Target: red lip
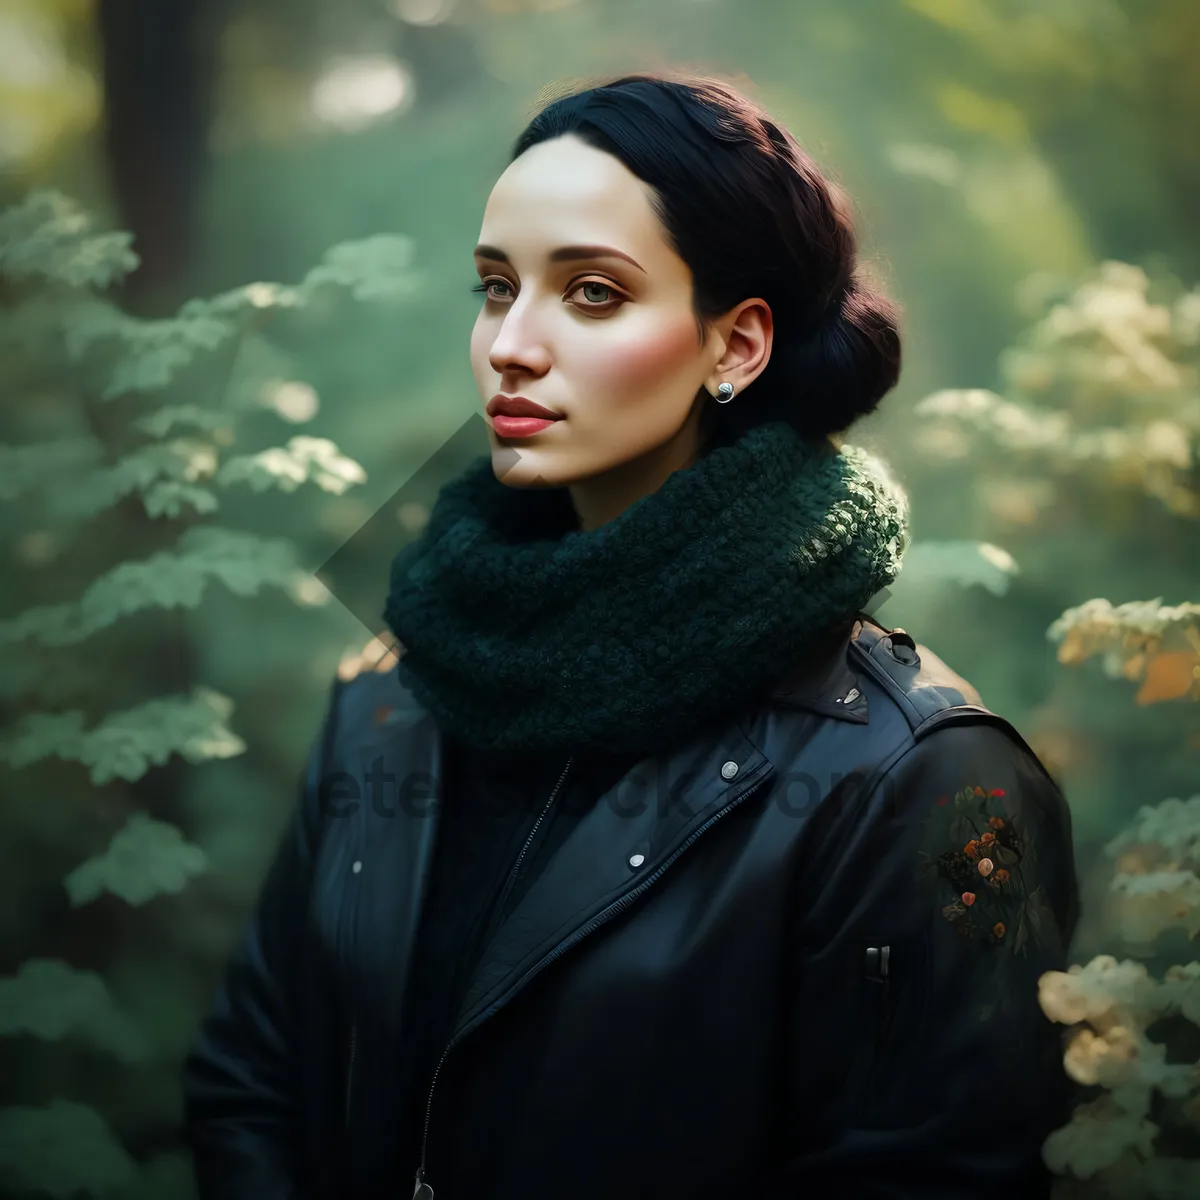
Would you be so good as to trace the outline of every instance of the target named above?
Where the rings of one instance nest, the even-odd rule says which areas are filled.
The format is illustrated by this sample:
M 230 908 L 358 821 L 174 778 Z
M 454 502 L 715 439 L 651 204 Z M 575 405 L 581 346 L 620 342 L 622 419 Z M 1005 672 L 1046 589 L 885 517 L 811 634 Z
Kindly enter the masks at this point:
M 501 393 L 494 396 L 487 403 L 486 410 L 488 415 L 494 417 L 498 415 L 521 417 L 535 417 L 553 420 L 562 419 L 561 414 L 556 413 L 521 396 L 507 396 Z
M 492 427 L 497 436 L 507 439 L 527 437 L 547 429 L 557 422 L 551 419 L 535 417 L 517 417 L 498 414 L 492 420 Z

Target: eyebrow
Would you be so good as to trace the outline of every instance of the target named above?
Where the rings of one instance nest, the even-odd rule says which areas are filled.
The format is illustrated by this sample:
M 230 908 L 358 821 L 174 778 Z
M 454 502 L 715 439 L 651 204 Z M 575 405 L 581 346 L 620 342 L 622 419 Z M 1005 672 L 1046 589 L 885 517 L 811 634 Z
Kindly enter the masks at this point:
M 645 269 L 630 256 L 614 248 L 600 245 L 570 245 L 557 248 L 550 253 L 549 258 L 552 262 L 567 261 L 597 257 L 615 257 L 625 260 L 645 273 Z M 504 251 L 491 245 L 481 244 L 474 249 L 474 256 L 511 264 L 511 260 Z

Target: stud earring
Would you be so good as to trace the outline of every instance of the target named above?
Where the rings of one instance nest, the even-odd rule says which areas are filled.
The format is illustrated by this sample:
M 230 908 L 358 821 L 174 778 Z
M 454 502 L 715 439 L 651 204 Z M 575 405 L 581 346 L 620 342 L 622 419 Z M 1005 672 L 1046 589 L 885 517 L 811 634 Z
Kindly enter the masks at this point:
M 719 385 L 718 391 L 716 399 L 718 403 L 726 403 L 733 399 L 734 393 L 734 388 L 732 384 L 726 381 Z

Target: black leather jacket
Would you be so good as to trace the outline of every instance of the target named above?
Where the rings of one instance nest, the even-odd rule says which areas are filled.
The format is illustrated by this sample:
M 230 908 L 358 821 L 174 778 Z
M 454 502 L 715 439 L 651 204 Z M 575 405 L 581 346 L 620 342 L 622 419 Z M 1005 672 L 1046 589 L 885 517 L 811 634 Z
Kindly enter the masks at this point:
M 1079 909 L 1069 812 L 1064 797 L 1020 735 L 926 648 L 863 618 L 828 661 L 805 663 L 749 712 L 637 764 L 572 827 L 481 952 L 424 1105 L 421 1188 L 396 1162 L 404 1033 L 400 1020 L 437 819 L 444 739 L 391 672 L 339 682 L 307 769 L 304 795 L 183 1072 L 187 1129 L 204 1200 L 436 1196 L 436 1200 L 578 1200 L 825 1195 L 884 1199 L 1048 1196 L 1040 1144 L 1069 1117 L 1062 1034 L 1037 1005 L 1038 976 L 1064 968 Z

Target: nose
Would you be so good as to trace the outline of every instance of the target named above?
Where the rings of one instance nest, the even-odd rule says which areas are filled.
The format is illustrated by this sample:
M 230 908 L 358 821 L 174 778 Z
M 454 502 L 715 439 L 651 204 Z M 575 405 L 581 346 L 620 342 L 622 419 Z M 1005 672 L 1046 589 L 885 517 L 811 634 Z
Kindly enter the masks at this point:
M 528 301 L 533 297 L 530 291 L 519 297 L 508 307 L 489 352 L 489 362 L 493 370 L 503 378 L 507 374 L 544 374 L 549 366 L 549 353 L 543 333 L 538 329 L 537 314 Z

